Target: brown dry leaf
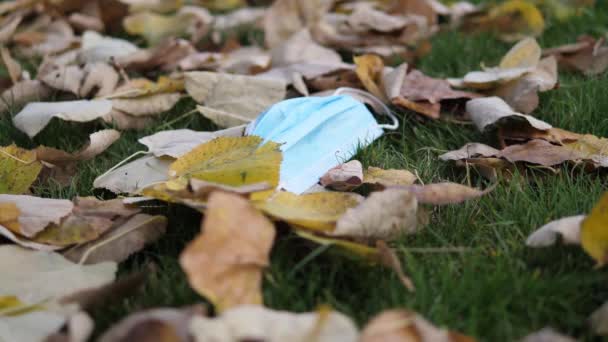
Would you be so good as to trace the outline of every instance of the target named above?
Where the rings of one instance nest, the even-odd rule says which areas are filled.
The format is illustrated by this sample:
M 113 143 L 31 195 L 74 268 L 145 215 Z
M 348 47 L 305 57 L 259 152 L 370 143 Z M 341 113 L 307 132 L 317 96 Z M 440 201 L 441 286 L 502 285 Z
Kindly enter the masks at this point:
M 7 111 L 15 111 L 20 107 L 30 102 L 43 100 L 51 95 L 51 89 L 38 80 L 24 80 L 14 84 L 11 88 L 4 90 L 0 96 L 0 114 L 1 114 Z
M 183 39 L 171 38 L 164 41 L 158 45 L 147 49 L 139 50 L 127 55 L 119 57 L 115 59 L 117 64 L 129 70 L 142 71 L 160 68 L 162 70 L 171 70 L 176 68 L 180 60 L 196 52 L 191 43 Z
M 354 32 L 361 33 L 365 33 L 371 31 L 376 31 L 384 33 L 394 32 L 402 29 L 408 25 L 408 20 L 405 16 L 399 15 L 393 15 L 376 9 L 375 4 L 367 2 L 357 2 L 350 5 L 352 11 L 347 20 L 347 24 Z
M 15 14 L 3 17 L 0 20 L 0 44 L 6 44 L 12 39 L 17 28 L 23 19 L 23 14 L 15 13 Z
M 421 16 L 425 17 L 429 24 L 436 24 L 438 20 L 438 15 L 441 14 L 446 15 L 445 11 L 448 8 L 438 8 L 437 3 L 432 0 L 399 0 L 397 1 L 393 1 L 388 9 L 388 12 L 394 14 L 402 14 L 400 15 L 412 14 Z
M 330 169 L 327 173 L 320 178 L 320 184 L 325 187 L 329 187 L 339 191 L 349 191 L 359 186 L 363 183 L 363 172 L 362 165 L 358 160 L 353 160 Z
M 384 93 L 381 89 L 382 79 L 384 67 L 384 63 L 381 58 L 375 55 L 361 55 L 363 56 L 354 57 L 354 62 L 356 65 L 356 73 L 363 84 L 368 91 L 380 99 L 387 99 Z
M 84 264 L 95 264 L 107 261 L 121 262 L 127 259 L 130 255 L 143 249 L 148 244 L 155 242 L 165 233 L 168 221 L 166 217 L 158 215 L 154 216 L 145 214 L 137 214 L 119 224 L 114 226 L 107 232 L 98 239 L 69 249 L 63 254 L 67 259 Z
M 13 39 L 18 44 L 24 43 L 27 45 L 32 45 L 23 49 L 23 53 L 27 55 L 38 56 L 42 56 L 56 54 L 63 52 L 67 50 L 79 41 L 70 25 L 64 19 L 58 19 L 45 26 L 38 28 L 41 30 L 18 32 Z
M 287 222 L 296 226 L 312 230 L 328 232 L 333 231 L 339 219 L 346 213 L 348 209 L 356 207 L 362 200 L 362 196 L 354 193 L 326 192 L 320 192 L 298 195 L 288 192 L 282 191 L 271 195 L 268 199 L 256 203 L 256 206 L 270 216 Z
M 112 99 L 112 105 L 113 109 L 131 116 L 137 117 L 148 116 L 156 116 L 169 110 L 181 99 L 182 95 L 178 93 L 165 93 L 159 94 L 145 96 L 134 98 L 128 98 Z
M 79 96 L 85 97 L 95 90 L 96 90 L 94 97 L 102 97 L 111 94 L 115 89 L 118 84 L 119 78 L 118 72 L 112 67 L 109 64 L 101 62 L 97 62 L 95 63 L 87 64 L 84 70 L 86 74 L 79 90 Z
M 185 86 L 187 93 L 200 103 L 204 103 L 204 107 L 198 106 L 199 111 L 221 127 L 231 127 L 252 121 L 268 107 L 284 99 L 286 94 L 284 82 L 258 78 L 252 76 L 236 75 L 208 72 L 187 72 L 185 76 Z
M 544 50 L 543 55 L 547 56 L 552 55 L 556 57 L 559 64 L 563 69 L 580 71 L 586 75 L 597 75 L 603 73 L 608 67 L 608 48 L 605 38 L 596 39 L 590 36 L 580 36 L 577 43 L 564 45 L 559 47 Z
M 360 342 L 402 341 L 423 342 L 474 342 L 475 340 L 462 334 L 437 327 L 415 312 L 399 309 L 394 309 L 382 312 L 371 319 L 364 328 L 361 334 Z
M 113 37 L 105 36 L 93 31 L 85 31 L 81 38 L 81 45 L 78 54 L 78 61 L 85 63 L 95 63 L 99 62 L 106 63 L 111 63 L 112 60 L 117 61 L 138 51 L 140 51 L 138 47 L 129 41 L 122 39 Z
M 21 78 L 22 70 L 21 66 L 11 55 L 9 50 L 5 46 L 0 46 L 0 54 L 3 64 L 6 69 L 13 84 L 17 83 Z
M 406 170 L 392 169 L 387 169 L 387 170 L 376 167 L 370 166 L 364 173 L 363 182 L 367 184 L 378 185 L 382 187 L 386 187 L 400 185 L 404 186 L 411 185 L 416 182 L 417 178 L 412 172 Z
M 332 6 L 334 1 L 330 0 L 299 1 L 297 0 L 279 0 L 274 2 L 270 8 L 266 11 L 263 22 L 266 46 L 273 48 L 290 38 L 294 34 L 302 29 L 302 28 L 313 24 L 321 18 Z
M 65 91 L 78 95 L 83 80 L 85 76 L 85 72 L 78 66 L 74 65 L 70 65 L 66 66 L 62 65 L 57 65 L 53 68 L 54 70 L 40 77 L 40 80 L 48 86 L 54 89 Z
M 455 183 L 446 182 L 442 183 L 439 183 L 423 185 L 411 185 L 399 188 L 405 189 L 410 192 L 415 196 L 419 203 L 436 205 L 457 204 L 465 201 L 483 196 L 493 190 L 495 186 L 490 187 L 484 191 Z
M 276 46 L 271 51 L 272 65 L 275 67 L 286 66 L 301 63 L 317 63 L 327 65 L 339 65 L 343 62 L 341 56 L 335 51 L 331 49 L 323 47 L 314 41 L 308 29 L 303 29 L 293 35 L 288 39 Z
M 189 329 L 191 320 L 195 317 L 203 317 L 206 310 L 202 305 L 195 305 L 181 308 L 158 308 L 137 312 L 128 316 L 115 324 L 109 329 L 99 338 L 98 342 L 125 342 L 132 341 L 149 342 L 153 341 L 164 342 L 187 342 L 191 341 Z
M 351 319 L 340 313 L 323 306 L 317 312 L 305 313 L 295 313 L 283 311 L 278 311 L 255 305 L 247 305 L 227 310 L 217 317 L 211 318 L 195 317 L 190 326 L 190 331 L 194 337 L 194 342 L 223 341 L 264 341 L 269 342 L 302 341 L 331 342 L 335 341 L 348 342 L 358 342 L 358 331 Z
M 409 190 L 394 188 L 378 192 L 374 192 L 357 206 L 347 208 L 343 215 L 338 219 L 334 229 L 328 232 L 330 235 L 362 238 L 391 240 L 403 234 L 410 234 L 418 231 L 417 222 L 417 216 L 418 202 L 415 197 Z
M 198 293 L 208 298 L 220 312 L 235 306 L 246 304 L 262 304 L 261 282 L 263 269 L 269 265 L 269 254 L 273 244 L 275 235 L 274 225 L 244 199 L 234 194 L 215 192 L 209 197 L 208 208 L 201 227 L 202 233 L 192 242 L 185 249 L 180 256 L 180 264 L 188 276 L 189 282 Z

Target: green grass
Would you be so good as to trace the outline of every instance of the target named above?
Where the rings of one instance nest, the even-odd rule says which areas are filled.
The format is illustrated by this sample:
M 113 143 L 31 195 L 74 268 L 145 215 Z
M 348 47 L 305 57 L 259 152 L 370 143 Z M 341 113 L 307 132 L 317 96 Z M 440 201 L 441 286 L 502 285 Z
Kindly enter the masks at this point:
M 589 211 L 606 187 L 604 177 L 600 172 L 585 173 L 576 168 L 564 166 L 556 174 L 540 171 L 531 172 L 502 181 L 496 190 L 479 200 L 457 205 L 431 209 L 431 222 L 421 233 L 401 238 L 394 245 L 417 289 L 415 293 L 408 293 L 390 270 L 358 264 L 328 250 L 305 264 L 299 263 L 317 248 L 282 229 L 272 253 L 272 262 L 264 277 L 264 301 L 270 308 L 309 312 L 321 304 L 328 304 L 352 317 L 361 325 L 376 313 L 388 308 L 406 308 L 418 311 L 432 321 L 486 341 L 514 340 L 547 325 L 589 341 L 593 339 L 586 321 L 589 314 L 608 299 L 607 271 L 593 269 L 593 262 L 580 248 L 558 246 L 534 251 L 525 247 L 524 240 L 531 231 L 550 220 Z M 132 257 L 120 266 L 121 276 L 154 264 L 157 271 L 150 274 L 143 289 L 130 297 L 93 311 L 98 333 L 133 311 L 160 306 L 178 306 L 204 301 L 190 289 L 177 261 L 180 251 L 199 232 L 200 214 L 184 207 L 160 205 L 148 210 L 169 216 L 169 232 L 158 242 Z M 402 119 L 399 132 L 388 134 L 360 153 L 357 157 L 366 165 L 415 170 L 424 182 L 450 181 L 481 186 L 489 185 L 473 169 L 469 174 L 437 159 L 440 153 L 460 147 L 467 142 L 492 142 L 492 137 L 480 135 L 472 126 L 418 120 L 413 113 L 399 112 Z M 608 74 L 593 78 L 561 73 L 559 89 L 542 94 L 540 107 L 534 114 L 560 128 L 608 137 Z M 112 194 L 91 188 L 94 178 L 127 156 L 145 147 L 136 143 L 138 138 L 164 129 L 183 128 L 206 130 L 215 128 L 196 114 L 169 125 L 164 125 L 194 107 L 193 101 L 185 100 L 169 112 L 163 115 L 157 124 L 142 132 L 125 132 L 120 140 L 95 160 L 81 163 L 78 174 L 70 186 L 62 188 L 54 184 L 34 187 L 34 193 L 41 196 L 69 198 L 88 195 L 111 198 Z M 416 65 L 424 72 L 437 77 L 456 77 L 478 68 L 481 63 L 495 65 L 510 46 L 486 34 L 469 36 L 454 32 L 445 32 L 433 38 L 433 51 Z M 15 142 L 24 148 L 42 144 L 72 150 L 77 149 L 90 133 L 102 128 L 102 124 L 72 124 L 55 121 L 32 141 L 12 127 L 9 120 L 0 121 L 0 146 Z M 582 33 L 598 35 L 608 31 L 608 6 L 603 4 L 566 23 L 551 23 L 540 41 L 544 47 L 571 42 Z M 429 253 L 415 248 L 465 247 L 467 251 L 460 253 Z

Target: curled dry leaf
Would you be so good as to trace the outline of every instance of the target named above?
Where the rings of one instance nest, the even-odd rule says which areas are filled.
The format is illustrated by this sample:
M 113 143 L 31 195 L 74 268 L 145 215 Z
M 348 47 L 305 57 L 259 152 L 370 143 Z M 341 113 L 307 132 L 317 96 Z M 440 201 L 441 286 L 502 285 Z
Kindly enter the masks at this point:
M 321 185 L 332 188 L 339 191 L 349 191 L 359 186 L 363 183 L 363 168 L 361 163 L 357 160 L 353 160 L 330 169 L 326 174 L 321 177 L 320 182 Z
M 548 223 L 539 228 L 530 235 L 526 240 L 526 245 L 529 247 L 545 247 L 554 245 L 561 236 L 562 243 L 580 245 L 581 222 L 586 218 L 586 215 L 577 215 L 556 220 Z
M 1 114 L 7 111 L 16 111 L 16 109 L 32 101 L 39 101 L 45 99 L 51 95 L 51 89 L 38 80 L 24 80 L 16 83 L 11 87 L 3 91 L 0 97 L 0 114 Z
M 133 98 L 128 98 L 112 99 L 112 105 L 113 109 L 135 117 L 160 115 L 160 114 L 169 110 L 181 99 L 181 94 L 177 93 L 160 93 L 162 94 L 157 94 Z
M 368 91 L 380 99 L 387 99 L 380 87 L 381 86 L 384 67 L 384 63 L 381 58 L 375 55 L 364 55 L 362 56 L 354 57 L 354 62 L 356 65 L 356 73 L 363 84 Z
M 547 56 L 555 56 L 560 67 L 565 69 L 578 71 L 588 75 L 597 75 L 603 73 L 608 67 L 608 48 L 605 38 L 596 39 L 589 36 L 581 36 L 577 39 L 577 43 L 564 45 L 559 47 L 544 50 L 543 54 Z
M 15 14 L 13 15 L 6 16 L 0 19 L 0 44 L 6 44 L 12 39 L 17 28 L 23 19 L 23 14 Z
M 183 39 L 172 38 L 165 40 L 158 45 L 147 49 L 139 50 L 116 59 L 117 64 L 127 69 L 140 71 L 145 70 L 150 70 L 159 68 L 162 70 L 172 70 L 176 68 L 180 60 L 196 52 L 191 43 Z
M 89 137 L 89 142 L 82 148 L 78 152 L 70 153 L 60 150 L 44 146 L 37 147 L 34 151 L 36 153 L 37 159 L 54 165 L 62 166 L 78 161 L 88 160 L 92 159 L 103 152 L 120 138 L 120 132 L 112 129 L 108 129 L 92 133 Z
M 203 103 L 204 107 L 198 107 L 199 111 L 221 127 L 228 127 L 235 126 L 252 121 L 264 110 L 271 105 L 284 99 L 285 95 L 285 84 L 280 81 L 265 79 L 249 76 L 235 75 L 207 72 L 189 72 L 185 74 L 185 90 L 199 103 Z
M 190 331 L 196 342 L 206 342 L 211 340 L 222 341 L 243 341 L 247 340 L 254 341 L 280 342 L 285 341 L 304 341 L 331 342 L 335 341 L 352 342 L 358 341 L 358 331 L 351 319 L 341 313 L 324 308 L 315 313 L 294 313 L 283 311 L 277 311 L 260 306 L 245 305 L 225 311 L 220 316 L 213 318 L 196 317 L 191 320 Z
M 145 214 L 137 214 L 125 222 L 113 228 L 98 239 L 75 247 L 67 250 L 63 255 L 68 259 L 81 264 L 94 264 L 107 261 L 121 262 L 127 259 L 130 255 L 143 249 L 145 245 L 156 241 L 165 233 L 167 224 L 167 218 L 159 215 L 154 216 Z
M 215 192 L 209 197 L 208 208 L 201 227 L 202 233 L 192 242 L 185 249 L 180 256 L 180 264 L 188 276 L 190 285 L 200 294 L 207 297 L 220 312 L 239 305 L 248 304 L 262 304 L 261 286 L 263 269 L 269 265 L 269 254 L 273 244 L 275 235 L 275 229 L 272 223 L 244 199 L 234 194 Z
M 374 192 L 357 206 L 348 207 L 342 216 L 338 219 L 334 230 L 327 232 L 331 235 L 375 239 L 380 239 L 391 240 L 403 234 L 410 234 L 417 231 L 417 216 L 418 202 L 415 197 L 410 191 L 402 189 L 388 189 L 378 192 Z
M 92 31 L 87 31 L 82 35 L 81 46 L 78 57 L 79 61 L 87 63 L 94 63 L 99 62 L 108 63 L 114 60 L 120 60 L 120 58 L 128 56 L 140 50 L 137 46 L 126 40 L 110 37 L 103 36 L 96 32 Z
M 41 163 L 37 160 L 35 152 L 23 149 L 13 145 L 4 147 L 0 147 L 0 193 L 5 194 L 22 194 L 28 191 L 33 182 L 37 179 L 42 169 Z
M 30 137 L 34 137 L 49 123 L 52 118 L 56 117 L 66 121 L 85 122 L 94 120 L 108 114 L 112 108 L 112 103 L 108 100 L 78 100 L 76 101 L 54 102 L 31 102 L 13 118 L 13 124 L 20 130 L 24 132 Z
M 196 305 L 180 308 L 158 308 L 137 312 L 128 316 L 114 325 L 109 329 L 99 338 L 99 342 L 152 341 L 187 342 L 191 340 L 189 329 L 191 320 L 195 317 L 203 317 L 205 312 L 204 307 L 200 305 Z
M 256 206 L 270 216 L 277 219 L 285 221 L 296 226 L 318 231 L 329 232 L 333 231 L 338 221 L 347 211 L 350 208 L 356 207 L 363 199 L 360 195 L 352 193 L 326 192 L 320 192 L 298 195 L 288 192 L 281 191 L 274 194 L 265 200 L 256 203 Z
M 436 327 L 431 323 L 417 313 L 405 310 L 394 309 L 382 312 L 371 319 L 366 325 L 362 331 L 360 341 L 365 342 L 396 341 L 438 342 L 474 342 L 474 339 L 453 331 Z
M 26 31 L 16 34 L 13 39 L 15 42 L 19 43 L 22 37 L 29 35 L 36 38 L 29 42 L 32 45 L 23 50 L 26 55 L 39 56 L 51 55 L 63 52 L 70 48 L 73 44 L 78 43 L 79 39 L 75 36 L 72 28 L 64 19 L 58 19 L 45 26 L 40 28 L 42 31 Z

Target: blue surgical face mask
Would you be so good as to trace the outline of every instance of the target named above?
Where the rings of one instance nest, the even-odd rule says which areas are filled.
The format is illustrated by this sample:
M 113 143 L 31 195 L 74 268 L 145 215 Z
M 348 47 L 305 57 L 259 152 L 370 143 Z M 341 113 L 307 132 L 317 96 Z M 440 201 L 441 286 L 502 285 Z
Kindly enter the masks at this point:
M 337 95 L 322 97 L 303 97 L 282 101 L 272 106 L 247 127 L 245 134 L 263 137 L 265 142 L 272 141 L 282 144 L 283 160 L 281 166 L 279 188 L 298 194 L 303 193 L 312 186 L 330 169 L 352 158 L 358 149 L 368 145 L 383 134 L 383 129 L 394 129 L 398 127 L 397 120 L 384 104 L 370 94 L 356 89 L 342 88 L 336 91 Z M 349 95 L 340 95 L 340 93 L 349 93 L 381 106 L 393 121 L 393 125 L 379 125 L 372 114 L 364 104 Z

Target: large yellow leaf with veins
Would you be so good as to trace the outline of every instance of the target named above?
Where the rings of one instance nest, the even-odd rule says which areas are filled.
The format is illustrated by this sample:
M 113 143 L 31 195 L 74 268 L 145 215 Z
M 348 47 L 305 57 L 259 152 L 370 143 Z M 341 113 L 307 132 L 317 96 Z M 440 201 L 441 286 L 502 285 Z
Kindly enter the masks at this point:
M 278 186 L 280 166 L 282 154 L 277 143 L 273 142 L 268 142 L 262 145 L 262 138 L 255 136 L 245 137 L 221 137 L 200 145 L 176 160 L 169 168 L 169 176 L 174 177 L 194 178 L 210 182 L 233 186 L 251 185 L 256 183 L 265 182 L 274 187 Z

